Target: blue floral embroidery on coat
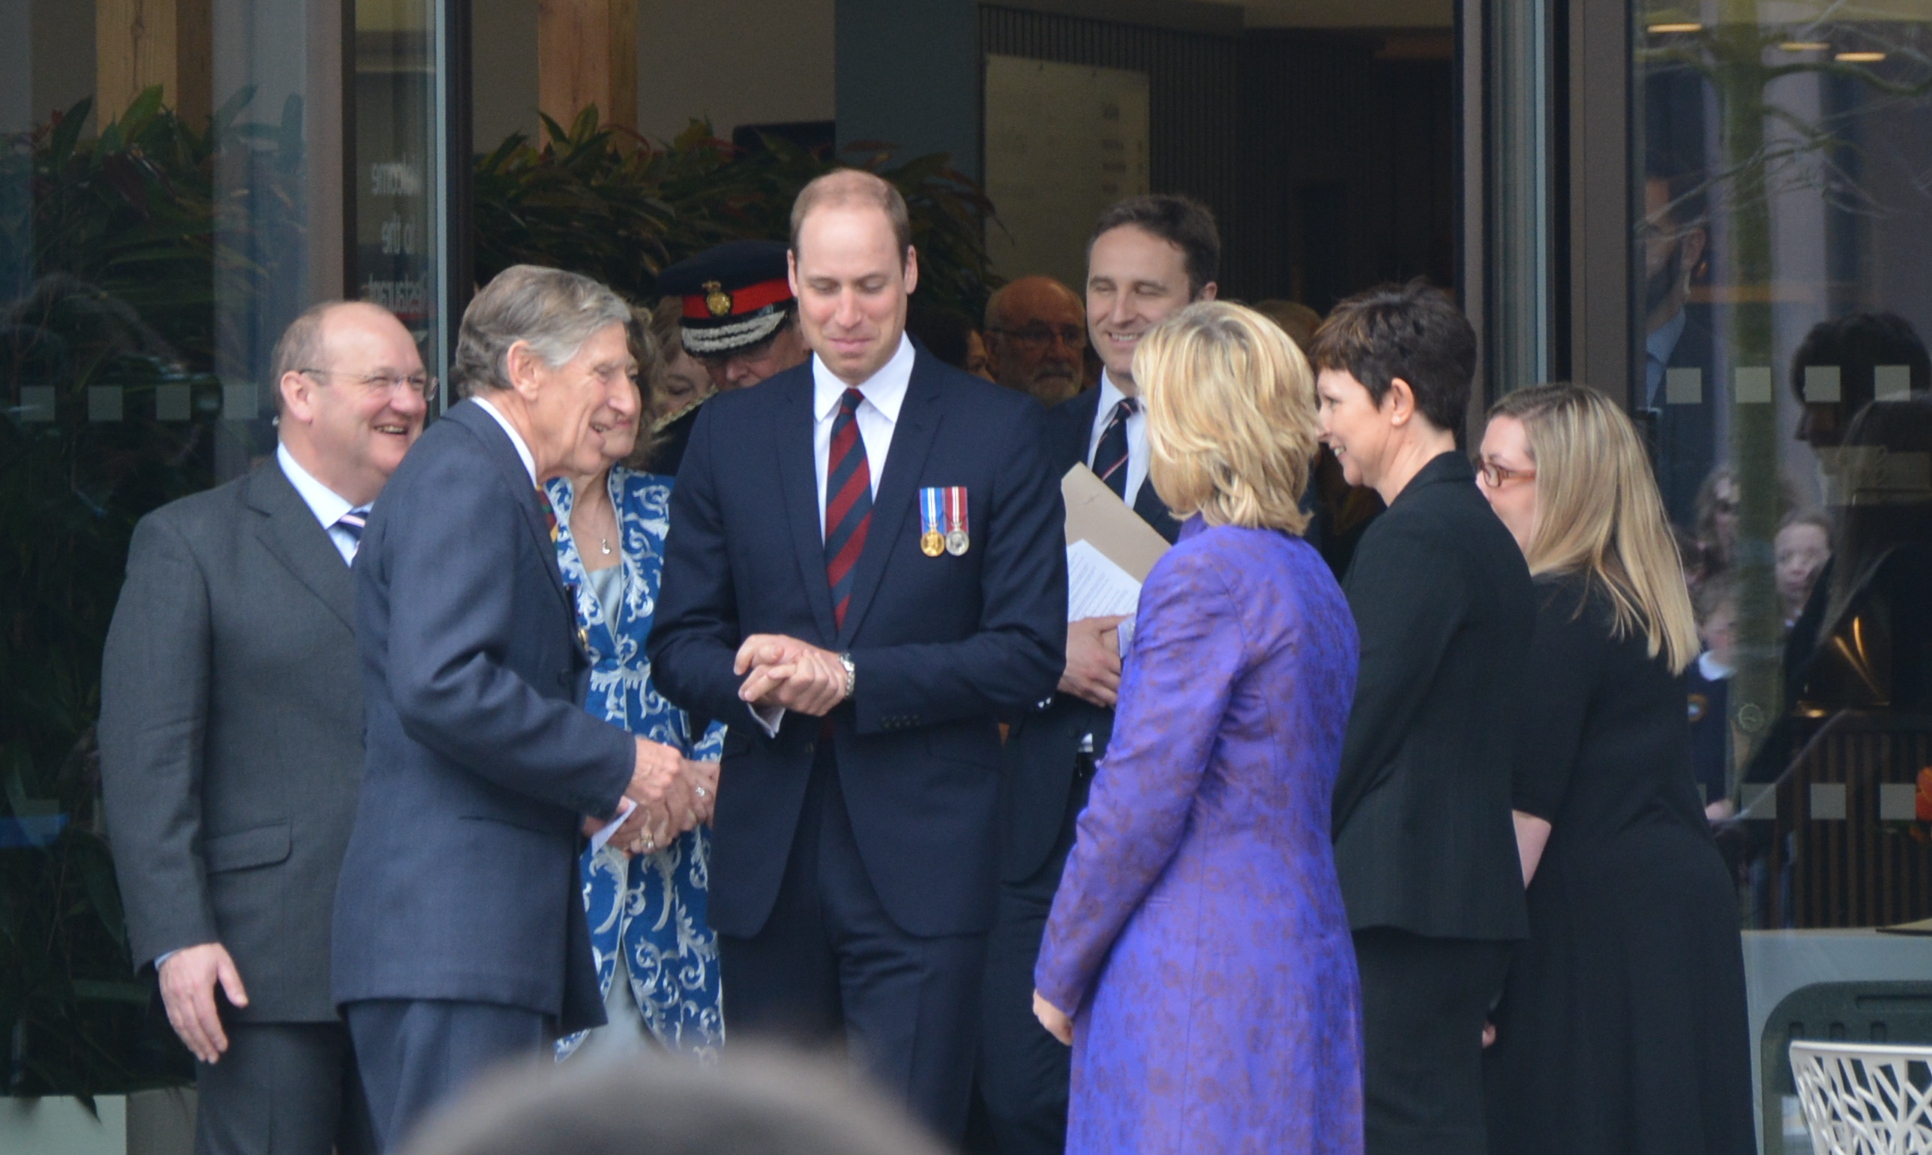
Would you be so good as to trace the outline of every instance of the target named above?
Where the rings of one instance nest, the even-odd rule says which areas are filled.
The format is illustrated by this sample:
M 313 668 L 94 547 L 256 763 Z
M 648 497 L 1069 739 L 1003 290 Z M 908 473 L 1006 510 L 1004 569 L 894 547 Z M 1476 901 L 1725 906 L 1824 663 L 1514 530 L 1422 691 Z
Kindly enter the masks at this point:
M 657 853 L 627 859 L 610 845 L 580 861 L 582 885 L 601 990 L 608 996 L 622 949 L 635 1003 L 651 1036 L 666 1046 L 707 1059 L 714 1057 L 724 1038 L 716 938 L 707 921 L 709 833 L 700 826 Z M 606 622 L 568 528 L 574 499 L 570 483 L 559 478 L 546 484 L 559 524 L 557 543 L 561 572 L 575 593 L 578 623 L 584 632 L 593 664 L 586 709 L 634 734 L 681 749 L 694 760 L 719 760 L 725 728 L 715 723 L 694 743 L 686 714 L 656 693 L 645 651 L 659 586 L 672 480 L 614 466 L 607 480 L 621 538 L 624 597 L 613 625 Z M 558 1058 L 568 1057 L 588 1034 L 579 1032 L 557 1042 Z

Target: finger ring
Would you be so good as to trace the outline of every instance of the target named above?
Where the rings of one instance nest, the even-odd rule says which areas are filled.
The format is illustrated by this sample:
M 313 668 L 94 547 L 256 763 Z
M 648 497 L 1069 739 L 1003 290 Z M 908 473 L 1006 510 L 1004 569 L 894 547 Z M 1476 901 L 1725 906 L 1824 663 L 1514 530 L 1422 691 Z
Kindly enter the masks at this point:
M 652 838 L 646 838 L 644 841 L 644 847 L 646 851 L 651 851 L 655 849 L 655 840 Z

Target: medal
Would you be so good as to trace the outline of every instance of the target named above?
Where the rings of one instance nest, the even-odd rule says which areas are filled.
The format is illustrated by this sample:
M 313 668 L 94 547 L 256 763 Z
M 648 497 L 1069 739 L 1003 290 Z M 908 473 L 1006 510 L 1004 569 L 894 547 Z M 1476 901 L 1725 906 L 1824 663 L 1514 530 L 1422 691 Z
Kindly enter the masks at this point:
M 945 538 L 945 548 L 952 556 L 962 556 L 968 551 L 970 543 L 967 508 L 967 489 L 961 485 L 944 489 L 947 532 Z
M 922 552 L 929 557 L 939 557 L 945 550 L 945 538 L 941 531 L 941 490 L 936 488 L 921 488 L 920 493 L 920 503 L 922 526 L 920 545 Z

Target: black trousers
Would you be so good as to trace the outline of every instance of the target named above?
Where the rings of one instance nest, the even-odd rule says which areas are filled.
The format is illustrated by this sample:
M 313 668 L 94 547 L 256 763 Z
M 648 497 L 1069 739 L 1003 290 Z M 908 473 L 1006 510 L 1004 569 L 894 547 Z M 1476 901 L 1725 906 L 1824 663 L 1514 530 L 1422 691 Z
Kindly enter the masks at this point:
M 353 1041 L 380 1152 L 398 1151 L 422 1120 L 498 1063 L 540 1053 L 555 1041 L 552 1019 L 538 1011 L 501 1005 L 440 1000 L 380 999 L 347 1003 L 343 1009 Z
M 1072 788 L 1058 839 L 1043 865 L 1030 877 L 1017 883 L 1001 883 L 994 927 L 989 937 L 983 991 L 980 1085 L 988 1121 L 1000 1155 L 1059 1155 L 1065 1148 L 1069 1097 L 1071 1049 L 1046 1032 L 1032 1012 L 1033 977 L 1050 909 L 1075 837 L 1077 817 L 1085 805 L 1091 781 L 1092 760 L 1085 756 Z
M 1353 933 L 1361 984 L 1365 1073 L 1365 1148 L 1368 1155 L 1485 1155 L 1487 1148 L 1481 1056 L 1481 1027 L 1507 973 L 1509 943 L 1425 937 L 1390 928 L 1367 928 Z
M 965 1129 L 977 1041 L 977 997 L 985 948 L 984 934 L 926 937 L 907 934 L 888 915 L 861 861 L 837 777 L 835 756 L 830 743 L 821 743 L 773 912 L 759 933 L 751 937 L 718 936 L 728 1043 L 763 1037 L 843 1046 L 884 1091 L 899 1098 L 944 1139 L 957 1144 Z
M 332 1149 L 342 1155 L 368 1155 L 377 1149 L 347 1030 L 341 1023 L 235 1023 L 223 1022 L 230 1046 L 217 1064 L 196 1063 L 196 1155 L 329 1155 Z

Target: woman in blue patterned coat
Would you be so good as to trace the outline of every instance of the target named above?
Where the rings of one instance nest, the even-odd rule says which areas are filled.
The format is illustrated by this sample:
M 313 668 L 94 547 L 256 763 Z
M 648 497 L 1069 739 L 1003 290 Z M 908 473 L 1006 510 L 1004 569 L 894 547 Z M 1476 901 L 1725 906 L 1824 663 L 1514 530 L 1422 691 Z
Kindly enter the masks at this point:
M 1045 1028 L 1075 1047 L 1067 1150 L 1072 1153 L 1235 1151 L 1357 1154 L 1363 1149 L 1363 1113 L 1357 970 L 1329 835 L 1330 806 L 1358 665 L 1356 628 L 1342 593 L 1318 552 L 1299 536 L 1308 519 L 1298 506 L 1316 444 L 1315 388 L 1306 360 L 1271 323 L 1239 305 L 1195 304 L 1143 337 L 1133 363 L 1148 415 L 1151 482 L 1184 524 L 1180 540 L 1155 566 L 1144 585 L 1124 666 L 1115 728 L 1053 904 L 1035 974 L 1035 1010 Z
M 558 521 L 557 546 L 562 577 L 575 594 L 578 623 L 593 666 L 586 709 L 631 732 L 684 751 L 695 797 L 706 807 L 715 794 L 723 728 L 714 724 L 699 735 L 686 715 L 656 693 L 645 648 L 658 592 L 672 479 L 638 471 L 619 463 L 648 457 L 649 443 L 640 444 L 637 419 L 605 407 L 592 415 L 592 428 L 603 436 L 605 467 L 590 475 L 552 479 L 546 488 Z M 701 825 L 658 843 L 652 834 L 637 848 L 604 843 L 584 853 L 580 865 L 595 957 L 612 1024 L 606 1031 L 617 1040 L 642 1031 L 667 1048 L 711 1058 L 724 1037 L 716 941 L 706 919 L 708 829 Z M 646 365 L 653 364 L 646 331 L 633 325 L 632 350 Z M 559 1057 L 568 1056 L 586 1041 L 587 1031 L 559 1041 Z M 633 413 L 651 413 L 648 385 L 642 406 Z

